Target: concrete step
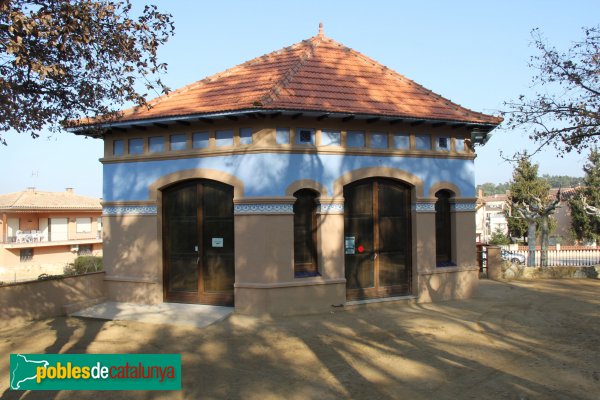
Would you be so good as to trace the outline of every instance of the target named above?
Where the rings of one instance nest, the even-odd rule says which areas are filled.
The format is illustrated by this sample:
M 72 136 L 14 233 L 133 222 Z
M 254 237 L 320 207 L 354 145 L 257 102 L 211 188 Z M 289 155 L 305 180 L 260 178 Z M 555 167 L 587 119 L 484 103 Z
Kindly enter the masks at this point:
M 153 324 L 158 324 L 175 325 L 200 328 L 205 327 L 222 320 L 226 318 L 233 313 L 234 307 L 228 307 L 192 304 L 168 303 L 162 303 L 154 305 L 147 305 L 132 303 L 125 303 L 109 301 L 104 302 L 67 314 L 76 317 L 112 320 L 136 321 Z

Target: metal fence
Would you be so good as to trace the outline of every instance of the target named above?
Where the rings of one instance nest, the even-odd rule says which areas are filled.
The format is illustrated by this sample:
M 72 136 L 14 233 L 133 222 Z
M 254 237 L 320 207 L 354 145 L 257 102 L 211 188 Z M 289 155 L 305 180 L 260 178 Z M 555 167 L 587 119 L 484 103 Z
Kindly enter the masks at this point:
M 548 267 L 563 266 L 589 266 L 600 265 L 600 248 L 582 247 L 573 247 L 557 249 L 553 247 L 547 251 L 547 260 L 544 266 Z M 533 265 L 537 267 L 542 266 L 542 253 L 539 247 L 534 252 L 520 246 L 518 250 L 510 250 L 509 246 L 501 246 L 503 251 L 503 259 L 510 260 L 517 258 L 513 255 L 519 255 L 524 257 L 524 264 L 529 266 L 529 257 L 535 257 Z

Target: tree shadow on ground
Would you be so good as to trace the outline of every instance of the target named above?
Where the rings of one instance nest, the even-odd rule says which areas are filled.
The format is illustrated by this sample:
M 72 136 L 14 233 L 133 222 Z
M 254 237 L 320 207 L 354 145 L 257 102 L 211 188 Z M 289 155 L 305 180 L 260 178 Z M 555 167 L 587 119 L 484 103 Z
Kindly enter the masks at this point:
M 72 325 L 71 319 L 47 323 L 51 329 L 66 329 L 69 340 L 61 339 L 39 347 L 39 351 L 110 353 L 182 353 L 183 392 L 84 392 L 26 393 L 5 391 L 2 398 L 21 399 L 54 398 L 113 398 L 266 399 L 273 398 L 300 399 L 357 398 L 380 399 L 412 398 L 416 399 L 495 398 L 564 398 L 593 399 L 600 391 L 600 371 L 596 361 L 600 356 L 600 282 L 588 280 L 506 284 L 493 282 L 483 282 L 480 296 L 470 300 L 427 304 L 395 302 L 349 308 L 325 314 L 261 319 L 238 315 L 204 329 L 197 329 L 126 322 L 81 321 L 81 325 Z M 19 351 L 19 343 L 11 351 Z
M 44 354 L 87 353 L 88 348 L 96 339 L 99 333 L 107 322 L 100 320 L 82 320 L 77 318 L 61 317 L 57 317 L 38 322 L 48 328 L 43 340 L 38 343 L 46 348 L 41 347 L 34 352 L 37 354 Z M 8 387 L 2 394 L 1 398 L 9 400 L 16 399 L 55 399 L 60 397 L 61 391 L 13 391 Z M 54 338 L 45 345 L 51 334 Z M 12 349 L 10 353 L 16 353 Z

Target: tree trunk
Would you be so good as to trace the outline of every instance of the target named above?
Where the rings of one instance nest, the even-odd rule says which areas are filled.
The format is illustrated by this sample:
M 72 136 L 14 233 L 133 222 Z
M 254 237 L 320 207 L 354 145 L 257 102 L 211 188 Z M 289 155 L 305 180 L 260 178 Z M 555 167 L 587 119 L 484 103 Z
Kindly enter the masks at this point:
M 536 221 L 528 221 L 528 256 L 527 267 L 535 267 L 536 265 L 535 257 L 536 245 Z
M 549 230 L 548 216 L 546 215 L 541 218 L 541 267 L 548 267 L 548 260 Z

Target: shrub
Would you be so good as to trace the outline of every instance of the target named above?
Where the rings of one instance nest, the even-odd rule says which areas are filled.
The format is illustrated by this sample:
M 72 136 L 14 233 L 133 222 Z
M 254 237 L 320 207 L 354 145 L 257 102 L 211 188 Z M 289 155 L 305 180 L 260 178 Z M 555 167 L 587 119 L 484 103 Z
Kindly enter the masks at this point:
M 500 227 L 496 227 L 495 231 L 493 233 L 489 242 L 489 244 L 496 245 L 506 245 L 510 244 L 510 240 L 507 235 L 506 236 Z
M 93 272 L 102 271 L 103 267 L 102 258 L 94 256 L 80 256 L 75 259 L 73 263 L 67 265 L 64 270 L 65 275 L 72 275 L 83 274 Z

